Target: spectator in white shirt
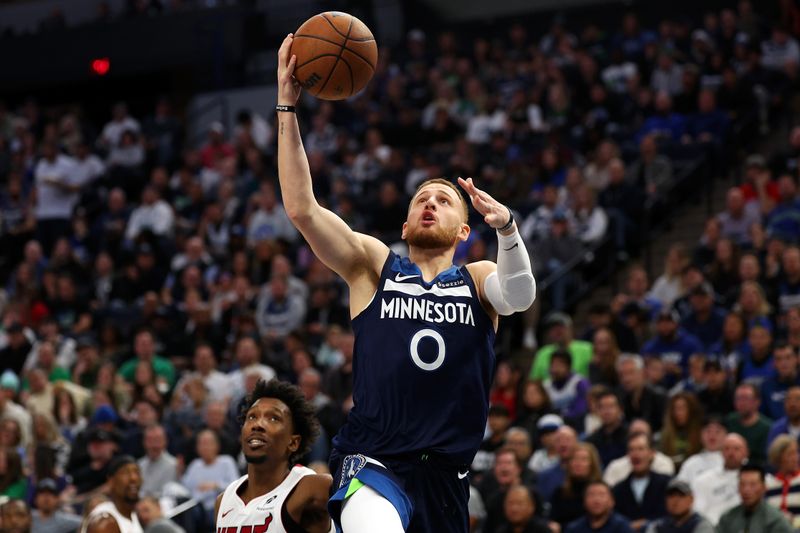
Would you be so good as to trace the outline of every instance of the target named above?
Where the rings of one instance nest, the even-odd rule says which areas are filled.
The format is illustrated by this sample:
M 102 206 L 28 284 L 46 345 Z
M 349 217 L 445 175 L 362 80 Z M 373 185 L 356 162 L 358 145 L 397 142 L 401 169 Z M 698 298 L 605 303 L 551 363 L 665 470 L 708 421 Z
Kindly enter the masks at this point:
M 161 199 L 158 191 L 154 186 L 147 185 L 142 194 L 142 204 L 132 212 L 127 226 L 125 235 L 128 240 L 135 240 L 143 231 L 149 231 L 157 236 L 162 237 L 171 235 L 174 225 L 174 215 L 169 204 Z
M 129 116 L 127 105 L 123 102 L 119 102 L 113 107 L 112 114 L 112 120 L 104 126 L 99 141 L 102 146 L 107 149 L 113 148 L 119 145 L 123 133 L 127 130 L 131 130 L 137 133 L 140 131 L 140 126 L 138 121 Z
M 74 177 L 75 184 L 82 187 L 90 184 L 103 175 L 105 171 L 105 166 L 100 158 L 91 152 L 88 144 L 82 142 L 77 145 L 75 162 Z
M 762 65 L 769 70 L 780 71 L 790 70 L 800 65 L 800 47 L 796 39 L 793 38 L 785 28 L 778 25 L 773 28 L 771 39 L 765 41 L 761 44 L 762 54 Z
M 701 431 L 701 441 L 704 449 L 701 452 L 691 456 L 683 463 L 677 477 L 684 481 L 690 482 L 695 479 L 707 471 L 717 471 L 722 470 L 724 462 L 722 448 L 727 433 L 726 429 L 720 418 L 714 417 L 708 417 L 705 421 L 704 425 Z
M 250 110 L 242 109 L 237 115 L 237 126 L 233 133 L 239 144 L 249 140 L 262 152 L 267 150 L 271 144 L 273 132 L 268 122 L 260 115 Z
M 244 396 L 245 392 L 245 379 L 247 371 L 251 370 L 255 370 L 260 374 L 260 378 L 267 382 L 276 377 L 275 371 L 270 367 L 261 363 L 261 349 L 254 339 L 250 337 L 242 337 L 236 344 L 234 353 L 238 368 L 228 374 L 230 398 L 237 400 Z
M 251 214 L 247 226 L 247 241 L 249 246 L 253 247 L 260 241 L 282 239 L 292 242 L 297 241 L 298 233 L 287 216 L 283 207 L 278 202 L 274 188 L 271 184 L 263 184 L 258 195 L 254 195 L 256 204 L 259 208 Z
M 36 206 L 34 211 L 37 222 L 37 239 L 41 244 L 46 254 L 50 253 L 53 245 L 58 238 L 67 235 L 71 227 L 69 222 L 71 218 L 73 209 L 79 198 L 80 185 L 75 180 L 75 162 L 72 158 L 58 153 L 58 149 L 55 142 L 48 141 L 43 144 L 43 157 L 37 164 L 34 171 L 34 176 L 36 188 Z
M 187 383 L 193 379 L 200 378 L 208 391 L 211 401 L 227 401 L 231 397 L 229 376 L 221 372 L 216 369 L 217 363 L 213 349 L 209 344 L 201 343 L 195 347 L 193 359 L 194 371 L 185 374 L 179 381 L 175 388 L 178 391 L 183 391 Z
M 211 429 L 199 432 L 197 439 L 197 452 L 199 457 L 190 463 L 182 479 L 182 484 L 192 492 L 192 497 L 200 502 L 209 518 L 213 518 L 213 512 L 217 495 L 223 491 L 227 485 L 239 477 L 239 472 L 234 459 L 227 455 L 220 455 L 220 444 L 217 436 Z
M 719 522 L 720 517 L 728 510 L 740 504 L 741 500 L 738 488 L 739 469 L 746 462 L 749 455 L 747 442 L 743 437 L 735 433 L 729 433 L 724 440 L 722 449 L 723 461 L 723 469 L 708 470 L 691 481 L 692 490 L 695 495 L 694 509 L 704 515 L 715 525 Z
M 282 341 L 290 332 L 300 327 L 303 323 L 306 311 L 306 302 L 296 294 L 290 293 L 288 289 L 288 281 L 286 277 L 278 275 L 274 275 L 267 286 L 262 291 L 257 303 L 256 320 L 260 334 L 265 341 L 270 342 Z
M 168 440 L 165 428 L 158 424 L 145 427 L 143 438 L 143 445 L 146 455 L 137 461 L 142 474 L 142 493 L 160 497 L 166 483 L 177 481 L 177 459 L 167 451 Z

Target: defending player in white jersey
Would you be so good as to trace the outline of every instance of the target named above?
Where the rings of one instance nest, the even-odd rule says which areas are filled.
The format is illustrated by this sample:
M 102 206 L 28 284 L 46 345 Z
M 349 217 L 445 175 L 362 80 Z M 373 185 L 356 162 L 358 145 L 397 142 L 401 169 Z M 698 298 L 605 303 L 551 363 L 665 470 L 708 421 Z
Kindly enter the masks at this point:
M 134 458 L 127 455 L 122 455 L 114 458 L 110 463 L 108 469 L 108 476 L 110 484 L 109 501 L 97 505 L 90 513 L 87 522 L 86 533 L 142 533 L 143 530 L 134 511 L 139 498 L 139 493 L 142 482 L 141 472 Z
M 241 446 L 248 465 L 246 475 L 230 484 L 217 499 L 215 509 L 216 533 L 327 533 L 333 529 L 326 507 L 331 480 L 330 476 L 316 474 L 309 468 L 293 464 L 308 451 L 319 430 L 313 407 L 306 400 L 298 388 L 288 383 L 273 380 L 268 383 L 260 380 L 247 400 L 242 411 Z

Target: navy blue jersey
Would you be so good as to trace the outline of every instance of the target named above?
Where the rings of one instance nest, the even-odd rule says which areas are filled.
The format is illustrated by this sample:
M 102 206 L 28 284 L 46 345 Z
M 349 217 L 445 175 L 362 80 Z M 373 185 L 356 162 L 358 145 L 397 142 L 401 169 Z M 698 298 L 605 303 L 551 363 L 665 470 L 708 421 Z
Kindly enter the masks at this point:
M 482 440 L 488 413 L 488 397 L 495 366 L 493 323 L 481 304 L 473 281 L 466 267 L 453 266 L 440 274 L 430 283 L 425 282 L 418 267 L 408 259 L 390 252 L 382 270 L 376 294 L 370 303 L 352 322 L 355 335 L 353 407 L 344 426 L 334 440 L 335 447 L 343 453 L 359 453 L 378 458 L 421 452 L 440 454 L 457 463 L 470 464 Z

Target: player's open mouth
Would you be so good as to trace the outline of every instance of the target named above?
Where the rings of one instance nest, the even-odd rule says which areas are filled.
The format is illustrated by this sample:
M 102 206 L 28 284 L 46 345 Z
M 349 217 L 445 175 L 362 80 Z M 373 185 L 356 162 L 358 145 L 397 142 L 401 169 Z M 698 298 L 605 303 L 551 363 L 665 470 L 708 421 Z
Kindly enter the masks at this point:
M 257 449 L 266 446 L 266 441 L 263 440 L 259 438 L 250 438 L 247 442 L 249 447 L 252 449 Z
M 436 222 L 436 216 L 432 213 L 433 212 L 427 211 L 423 213 L 422 220 L 422 225 L 426 227 L 432 225 Z

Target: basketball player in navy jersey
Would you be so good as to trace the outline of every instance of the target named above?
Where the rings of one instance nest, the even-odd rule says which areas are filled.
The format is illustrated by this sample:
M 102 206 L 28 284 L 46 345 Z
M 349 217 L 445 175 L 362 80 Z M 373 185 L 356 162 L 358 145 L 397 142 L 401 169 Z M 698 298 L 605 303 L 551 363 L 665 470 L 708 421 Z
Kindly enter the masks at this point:
M 465 533 L 468 529 L 468 467 L 480 445 L 488 413 L 488 396 L 495 365 L 493 346 L 498 317 L 527 309 L 535 299 L 535 284 L 527 252 L 508 208 L 474 186 L 472 180 L 458 180 L 477 210 L 498 234 L 498 262 L 481 261 L 459 268 L 452 264 L 456 246 L 469 237 L 468 207 L 457 187 L 440 178 L 422 183 L 413 197 L 401 232 L 409 247 L 409 257 L 400 257 L 375 238 L 352 231 L 337 215 L 319 205 L 313 195 L 311 177 L 294 110 L 301 88 L 292 75 L 297 58 L 288 54 L 293 40 L 290 33 L 279 50 L 278 81 L 278 169 L 285 210 L 317 256 L 348 283 L 350 291 L 350 309 L 355 337 L 353 406 L 346 424 L 335 438 L 330 464 L 334 479 L 329 510 L 338 527 L 346 533 L 398 532 Z
M 232 483 L 217 497 L 214 516 L 217 533 L 328 533 L 334 530 L 326 507 L 332 476 L 315 474 L 311 469 L 293 464 L 309 450 L 319 431 L 314 409 L 296 386 L 275 380 L 267 382 L 260 380 L 242 407 L 241 448 L 248 464 L 246 475 Z

